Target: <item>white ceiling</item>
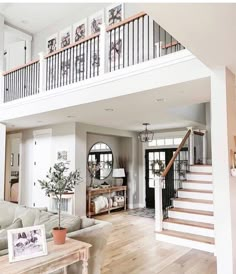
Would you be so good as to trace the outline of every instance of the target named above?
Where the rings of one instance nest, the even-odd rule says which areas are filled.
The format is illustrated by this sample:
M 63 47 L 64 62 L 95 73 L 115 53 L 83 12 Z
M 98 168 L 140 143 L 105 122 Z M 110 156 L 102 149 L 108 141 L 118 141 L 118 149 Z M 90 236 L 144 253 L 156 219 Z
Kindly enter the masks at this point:
M 7 23 L 25 31 L 31 34 L 34 34 L 61 20 L 63 20 L 66 16 L 71 15 L 78 14 L 78 18 L 84 18 L 90 15 L 98 10 L 103 8 L 109 4 L 105 3 L 88 3 L 83 3 L 0 3 L 0 12 L 4 17 Z
M 198 104 L 210 101 L 210 81 L 208 77 L 203 79 L 180 84 L 134 94 L 118 97 L 111 99 L 74 107 L 62 109 L 12 120 L 6 121 L 9 130 L 14 131 L 19 128 L 29 128 L 60 123 L 74 121 L 100 126 L 128 130 L 138 131 L 143 129 L 142 122 L 148 122 L 151 124 L 150 128 L 154 130 L 156 129 L 177 128 L 195 125 L 203 124 L 202 119 L 198 119 L 194 118 L 194 104 Z M 104 111 L 109 108 L 115 109 L 112 112 Z M 164 99 L 164 102 L 157 102 L 157 99 Z
M 182 4 L 178 3 L 172 4 L 169 3 L 165 4 L 161 3 L 155 4 L 141 4 L 139 9 L 144 9 L 148 13 L 164 28 L 170 33 L 195 55 L 206 65 L 211 68 L 219 66 L 226 66 L 236 74 L 236 3 L 208 4 L 188 3 Z

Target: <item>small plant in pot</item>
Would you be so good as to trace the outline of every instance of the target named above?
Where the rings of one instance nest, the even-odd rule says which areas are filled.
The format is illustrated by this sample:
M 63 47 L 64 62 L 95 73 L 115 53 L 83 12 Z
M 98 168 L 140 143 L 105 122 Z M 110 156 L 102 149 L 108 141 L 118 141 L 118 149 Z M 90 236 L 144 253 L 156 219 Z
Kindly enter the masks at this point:
M 53 228 L 53 236 L 55 244 L 64 244 L 66 236 L 66 228 L 61 227 L 61 214 L 62 194 L 73 191 L 76 185 L 78 185 L 81 181 L 80 173 L 77 169 L 73 172 L 68 172 L 68 166 L 63 162 L 54 164 L 49 170 L 48 174 L 46 175 L 46 179 L 42 180 L 38 180 L 42 189 L 45 190 L 45 194 L 50 197 L 50 196 L 54 196 L 57 200 L 58 210 L 58 227 Z

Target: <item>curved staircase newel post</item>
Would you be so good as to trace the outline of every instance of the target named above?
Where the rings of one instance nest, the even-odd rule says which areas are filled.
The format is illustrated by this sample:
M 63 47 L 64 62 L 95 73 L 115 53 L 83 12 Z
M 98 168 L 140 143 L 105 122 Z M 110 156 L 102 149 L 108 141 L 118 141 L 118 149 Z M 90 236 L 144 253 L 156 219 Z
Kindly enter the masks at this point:
M 159 176 L 157 180 L 155 180 L 155 228 L 156 232 L 159 232 L 163 230 L 163 217 L 162 200 L 162 187 L 163 177 Z

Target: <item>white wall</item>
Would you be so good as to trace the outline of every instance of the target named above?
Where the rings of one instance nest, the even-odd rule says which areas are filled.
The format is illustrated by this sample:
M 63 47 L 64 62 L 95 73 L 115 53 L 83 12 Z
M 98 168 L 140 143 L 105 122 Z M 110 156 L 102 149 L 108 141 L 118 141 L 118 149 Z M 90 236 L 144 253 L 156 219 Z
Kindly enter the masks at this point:
M 212 71 L 211 84 L 211 110 L 212 124 L 211 128 L 212 138 L 212 153 L 213 175 L 214 197 L 215 232 L 215 236 L 217 263 L 217 274 L 231 274 L 236 273 L 236 218 L 236 178 L 230 175 L 230 169 L 232 166 L 231 150 L 235 151 L 234 137 L 236 134 L 236 126 L 235 122 L 236 118 L 236 103 L 235 80 L 235 75 L 223 66 Z
M 33 134 L 34 130 L 47 129 L 52 129 L 52 150 L 43 152 L 46 158 L 50 152 L 52 155 L 52 160 L 51 167 L 57 160 L 57 152 L 63 150 L 68 151 L 68 158 L 70 161 L 70 167 L 72 170 L 77 169 L 81 172 L 82 182 L 75 188 L 74 207 L 75 214 L 82 215 L 86 215 L 86 194 L 87 172 L 87 157 L 88 151 L 92 143 L 98 140 L 103 141 L 113 148 L 114 157 L 121 155 L 128 156 L 129 160 L 129 203 L 131 207 L 139 202 L 138 174 L 137 139 L 137 135 L 133 132 L 117 130 L 109 128 L 105 128 L 96 126 L 77 123 L 64 123 L 66 124 L 61 124 L 29 129 L 22 131 L 22 169 L 21 204 L 28 206 L 32 206 L 33 167 L 34 157 L 33 158 L 34 139 Z
M 37 33 L 33 36 L 32 53 L 32 59 L 38 58 L 38 53 L 42 51 L 46 53 L 46 39 L 51 35 L 58 32 L 58 33 L 65 28 L 69 26 L 71 26 L 75 23 L 83 19 L 92 15 L 92 14 L 104 9 L 111 4 L 109 3 L 87 3 L 83 6 L 83 10 L 79 11 L 75 11 L 74 13 L 68 14 L 65 15 L 64 19 L 54 23 L 43 30 Z M 126 2 L 124 11 L 125 9 L 124 17 L 126 18 L 133 15 L 141 11 L 136 6 L 135 4 L 127 4 Z
M 57 158 L 57 151 L 64 150 L 68 151 L 68 158 L 70 161 L 70 168 L 73 169 L 75 168 L 75 123 L 68 123 L 66 124 L 62 124 L 32 129 L 24 130 L 22 133 L 22 175 L 21 198 L 21 203 L 28 206 L 32 206 L 33 201 L 32 200 L 33 173 L 33 163 L 34 159 L 33 150 L 34 143 L 33 131 L 36 130 L 50 128 L 52 129 L 52 150 L 43 152 L 46 158 L 49 153 L 52 153 L 52 161 L 51 166 L 56 162 Z M 42 179 L 41 177 L 37 179 Z

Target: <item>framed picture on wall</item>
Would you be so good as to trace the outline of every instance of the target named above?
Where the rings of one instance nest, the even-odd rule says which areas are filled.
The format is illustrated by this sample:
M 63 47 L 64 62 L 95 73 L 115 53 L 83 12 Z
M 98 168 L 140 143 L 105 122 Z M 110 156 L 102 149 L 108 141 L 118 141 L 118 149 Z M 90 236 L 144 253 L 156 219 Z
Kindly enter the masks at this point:
M 63 48 L 69 46 L 71 43 L 72 39 L 71 35 L 72 37 L 71 27 L 68 27 L 66 28 L 60 32 L 60 47 Z
M 89 34 L 94 34 L 100 32 L 100 27 L 103 23 L 104 25 L 104 10 L 102 10 L 98 12 L 89 17 Z
M 64 150 L 60 150 L 62 151 L 58 151 L 57 154 L 57 160 L 60 161 L 67 161 L 68 159 L 68 151 Z
M 83 39 L 87 36 L 87 19 L 84 19 L 78 22 L 73 25 L 73 42 L 77 42 Z
M 54 34 L 49 37 L 48 38 L 46 42 L 46 50 L 47 54 L 49 54 L 55 52 L 58 48 L 58 33 L 56 33 Z
M 107 6 L 106 13 L 106 22 L 108 26 L 110 26 L 117 23 L 121 22 L 124 18 L 124 5 L 123 3 L 117 4 L 119 3 L 116 3 L 112 5 L 108 7 Z

